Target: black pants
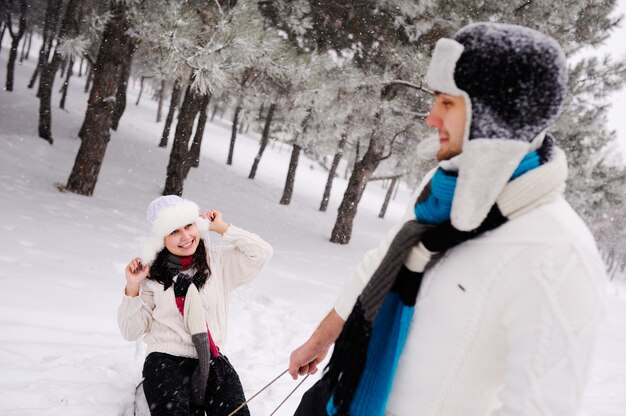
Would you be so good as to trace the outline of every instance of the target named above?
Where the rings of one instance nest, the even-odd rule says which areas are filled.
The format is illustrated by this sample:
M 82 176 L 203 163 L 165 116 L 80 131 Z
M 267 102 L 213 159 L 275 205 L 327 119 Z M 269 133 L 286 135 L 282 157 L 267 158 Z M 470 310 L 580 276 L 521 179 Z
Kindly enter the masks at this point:
M 210 373 L 205 398 L 205 404 L 201 409 L 197 409 L 191 405 L 191 391 L 190 384 L 191 376 L 197 364 L 197 359 L 175 356 L 163 353 L 150 353 L 146 359 L 143 370 L 143 388 L 152 416 L 189 416 L 192 411 L 202 410 L 206 412 L 207 416 L 226 416 L 240 405 L 246 401 L 240 380 L 236 372 L 226 357 L 221 355 L 211 361 Z M 246 406 L 237 412 L 236 416 L 249 416 L 249 410 Z
M 326 409 L 326 402 L 324 398 L 325 396 L 323 389 L 324 387 L 321 380 L 319 380 L 309 389 L 303 395 L 300 403 L 293 416 L 327 416 Z

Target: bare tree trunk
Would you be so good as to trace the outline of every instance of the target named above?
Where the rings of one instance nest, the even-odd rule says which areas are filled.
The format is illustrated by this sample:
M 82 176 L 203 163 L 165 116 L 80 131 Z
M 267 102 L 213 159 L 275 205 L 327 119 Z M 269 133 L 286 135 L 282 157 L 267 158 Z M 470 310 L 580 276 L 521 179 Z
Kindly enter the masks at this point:
M 354 158 L 353 162 L 351 157 L 350 160 L 354 163 L 348 163 L 346 164 L 346 168 L 344 172 L 344 180 L 348 180 L 350 173 L 351 175 L 351 169 L 349 168 L 354 168 L 354 165 L 358 162 L 360 155 L 360 139 L 356 142 L 354 154 Z
M 141 75 L 140 86 L 140 90 L 138 95 L 137 100 L 135 104 L 137 106 L 139 103 L 143 92 L 144 86 L 144 82 L 146 77 L 142 76 Z
M 399 179 L 399 177 L 395 177 L 391 180 L 391 184 L 388 189 L 385 198 L 384 202 L 381 208 L 381 210 L 378 216 L 380 218 L 384 218 L 387 209 L 393 193 L 398 183 Z
M 28 38 L 28 44 L 26 50 L 26 52 L 24 56 L 24 60 L 28 60 L 32 44 L 33 28 L 31 27 Z
M 56 35 L 57 28 L 61 10 L 62 8 L 62 0 L 48 0 L 45 17 L 43 35 L 42 45 L 40 49 L 37 66 L 28 84 L 29 89 L 33 88 L 39 75 L 42 71 L 42 67 L 48 62 L 51 50 L 52 50 L 52 43 Z
M 257 119 L 259 121 L 261 121 L 263 118 L 264 106 L 265 102 L 264 101 L 261 105 Z
M 73 74 L 73 67 L 74 63 L 73 59 L 70 59 L 68 68 L 65 80 L 64 81 L 63 86 L 61 91 L 62 95 L 59 106 L 62 109 L 66 108 L 65 107 L 65 102 L 66 100 L 69 83 L 70 78 Z
M 343 149 L 345 145 L 347 137 L 347 134 L 343 134 L 339 143 L 337 152 L 334 156 L 333 160 L 328 176 L 323 196 L 319 210 L 325 212 L 327 209 L 331 193 L 332 186 L 336 173 L 339 163 L 343 155 Z
M 121 73 L 116 94 L 115 109 L 112 118 L 112 129 L 116 132 L 120 120 L 125 110 L 126 104 L 127 89 L 129 77 L 131 72 L 132 60 L 133 55 L 136 48 L 135 42 L 131 40 L 128 45 L 127 55 L 124 61 L 124 66 Z
M 78 77 L 82 77 L 82 73 L 84 61 L 84 58 L 81 57 L 78 70 Z
M 20 15 L 18 28 L 18 32 L 14 33 L 13 31 L 10 12 L 7 12 L 6 16 L 9 33 L 12 39 L 7 68 L 7 75 L 5 88 L 8 92 L 13 90 L 15 64 L 17 57 L 17 52 L 20 40 L 24 34 L 26 27 L 26 14 L 28 6 L 26 0 L 20 0 L 19 7 L 20 5 Z
M 228 165 L 232 165 L 235 143 L 237 135 L 237 129 L 239 121 L 239 117 L 242 107 L 241 100 L 239 100 L 236 108 L 234 114 L 231 132 L 231 138 L 230 142 L 229 151 L 226 164 Z
M 3 21 L 0 21 L 0 25 L 2 29 L 0 31 L 0 52 L 2 48 L 2 43 L 7 26 Z
M 211 117 L 211 121 L 212 123 L 214 119 L 217 112 L 219 108 L 219 103 L 216 103 L 213 108 L 213 109 Z
M 59 76 L 60 78 L 64 78 L 65 71 L 67 67 L 67 59 L 63 58 L 61 61 L 59 71 Z
M 42 67 L 38 92 L 40 102 L 39 111 L 39 124 L 38 129 L 39 137 L 53 144 L 53 139 L 51 131 L 51 101 L 52 89 L 56 70 L 60 62 L 61 57 L 60 54 L 55 52 L 53 55 L 52 61 Z
M 177 125 L 173 143 L 167 168 L 167 175 L 163 195 L 182 195 L 184 182 L 189 163 L 189 142 L 192 132 L 195 118 L 199 110 L 202 103 L 202 96 L 193 90 L 190 82 L 187 87 L 181 108 L 179 112 Z
M 295 176 L 298 164 L 299 158 L 302 148 L 298 144 L 294 143 L 291 155 L 289 167 L 284 189 L 283 194 L 279 203 L 285 205 L 289 205 L 292 197 L 295 180 Z
M 90 90 L 92 81 L 93 79 L 93 65 L 92 65 L 88 63 L 87 75 L 84 91 L 86 93 Z
M 43 65 L 39 84 L 38 95 L 40 100 L 39 115 L 39 124 L 38 128 L 39 136 L 51 144 L 53 143 L 51 128 L 51 100 L 55 75 L 59 66 L 63 60 L 58 44 L 54 51 L 52 61 Z M 77 24 L 78 18 L 80 0 L 69 0 L 62 21 L 59 35 L 59 39 L 69 38 L 73 38 L 78 35 L 78 28 Z
M 241 113 L 239 118 L 240 118 L 239 126 L 238 128 L 238 132 L 239 134 L 243 134 L 245 130 L 245 113 Z
M 169 133 L 176 109 L 180 101 L 181 89 L 180 81 L 176 80 L 174 83 L 171 95 L 170 105 L 168 113 L 165 122 L 164 128 L 159 146 L 160 147 L 166 147 L 168 142 Z
M 244 90 L 250 78 L 254 76 L 253 68 L 247 67 L 243 72 L 238 93 L 237 104 L 233 120 L 231 138 L 227 160 L 227 165 L 231 165 L 233 157 L 235 143 L 237 134 L 237 130 L 239 126 L 239 119 L 241 114 L 243 102 L 244 95 Z
M 276 103 L 272 103 L 269 108 L 265 121 L 265 123 L 260 143 L 260 147 L 258 152 L 255 158 L 248 179 L 254 179 L 261 159 L 269 140 L 270 129 L 273 117 L 276 107 Z
M 30 47 L 29 37 L 32 38 L 32 27 L 31 27 L 26 30 L 24 38 L 23 36 L 22 49 L 20 55 L 19 63 L 22 64 L 26 56 L 27 44 L 29 49 Z
M 356 162 L 341 203 L 338 209 L 338 215 L 333 229 L 331 235 L 330 241 L 335 243 L 344 244 L 348 244 L 351 237 L 353 222 L 357 212 L 357 208 L 369 179 L 379 164 L 382 158 L 382 150 L 377 142 L 379 137 L 373 134 L 367 150 L 364 155 L 362 160 Z
M 31 89 L 33 88 L 35 84 L 41 69 L 42 64 L 38 63 L 31 77 L 27 86 L 27 88 Z M 40 56 L 41 54 L 41 50 L 43 50 L 45 46 L 42 46 L 40 52 Z
M 202 101 L 193 141 L 192 142 L 189 152 L 189 167 L 198 167 L 199 165 L 201 145 L 202 143 L 204 131 L 207 119 L 207 108 L 210 102 L 211 98 L 211 94 L 205 94 Z M 188 174 L 189 168 L 188 167 L 187 172 Z M 186 173 L 185 179 L 187 175 Z
M 165 86 L 166 86 L 165 80 L 162 80 L 161 83 L 160 88 L 158 92 L 158 104 L 156 121 L 158 124 L 161 120 L 162 116 L 162 111 L 164 95 Z
M 292 196 L 295 180 L 295 176 L 299 158 L 302 147 L 297 144 L 299 140 L 306 132 L 308 125 L 308 123 L 312 115 L 313 108 L 312 107 L 307 110 L 306 115 L 302 121 L 300 127 L 300 132 L 296 134 L 291 155 L 289 167 L 284 189 L 280 202 L 280 204 L 287 205 L 289 204 Z
M 66 190 L 88 196 L 93 194 L 108 143 L 110 139 L 111 118 L 116 103 L 110 98 L 115 96 L 127 54 L 128 46 L 131 41 L 129 35 L 130 25 L 127 13 L 127 6 L 125 2 L 113 2 L 111 8 L 111 16 L 104 29 L 97 59 L 93 67 L 94 78 L 84 122 L 82 140 L 72 171 L 68 179 Z

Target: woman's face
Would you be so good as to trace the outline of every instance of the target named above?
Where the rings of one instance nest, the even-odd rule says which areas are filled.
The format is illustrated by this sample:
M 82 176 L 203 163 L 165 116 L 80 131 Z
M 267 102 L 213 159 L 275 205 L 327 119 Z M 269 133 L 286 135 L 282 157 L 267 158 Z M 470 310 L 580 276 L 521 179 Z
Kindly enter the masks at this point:
M 179 228 L 171 232 L 164 240 L 165 247 L 173 254 L 181 257 L 193 255 L 197 248 L 200 240 L 198 228 L 194 222 L 185 226 Z

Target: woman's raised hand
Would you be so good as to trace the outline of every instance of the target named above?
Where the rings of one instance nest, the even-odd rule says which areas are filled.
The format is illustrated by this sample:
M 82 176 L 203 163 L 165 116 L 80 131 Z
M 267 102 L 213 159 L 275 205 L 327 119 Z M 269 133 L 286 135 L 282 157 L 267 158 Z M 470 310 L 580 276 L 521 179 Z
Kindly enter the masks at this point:
M 201 218 L 202 217 L 211 221 L 210 225 L 209 230 L 222 234 L 224 234 L 230 225 L 223 221 L 223 215 L 220 211 L 216 210 L 210 210 L 205 213 L 201 214 Z
M 128 264 L 125 270 L 125 274 L 127 282 L 126 287 L 126 295 L 133 297 L 139 295 L 140 287 L 142 282 L 146 279 L 149 272 L 150 266 L 142 264 L 140 258 L 135 258 Z

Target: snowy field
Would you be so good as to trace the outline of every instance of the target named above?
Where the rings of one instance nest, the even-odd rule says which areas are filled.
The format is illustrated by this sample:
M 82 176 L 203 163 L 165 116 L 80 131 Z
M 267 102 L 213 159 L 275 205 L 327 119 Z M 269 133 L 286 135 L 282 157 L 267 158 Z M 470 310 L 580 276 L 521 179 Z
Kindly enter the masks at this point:
M 144 356 L 144 344 L 123 341 L 117 329 L 116 312 L 124 286 L 123 267 L 138 252 L 148 229 L 144 216 L 146 205 L 162 191 L 169 151 L 157 147 L 163 125 L 155 123 L 156 105 L 145 90 L 139 107 L 134 105 L 139 86 L 131 84 L 127 107 L 118 131 L 113 133 L 93 197 L 58 192 L 55 184 L 66 184 L 79 144 L 77 133 L 84 116 L 87 95 L 83 93 L 84 78 L 73 77 L 65 111 L 58 109 L 60 78 L 55 82 L 53 101 L 53 147 L 37 137 L 38 99 L 25 87 L 32 72 L 36 53 L 31 52 L 31 59 L 16 67 L 15 92 L 0 91 L 0 283 L 0 415 L 133 415 L 134 389 L 139 380 Z M 401 215 L 410 193 L 402 187 L 383 221 L 377 217 L 385 192 L 379 183 L 369 184 L 360 206 L 351 243 L 345 247 L 328 242 L 346 180 L 336 179 L 328 212 L 317 211 L 327 175 L 315 162 L 301 158 L 291 206 L 279 205 L 291 148 L 277 143 L 269 145 L 254 182 L 246 178 L 258 147 L 258 134 L 239 135 L 232 167 L 225 164 L 230 134 L 230 122 L 217 119 L 206 127 L 200 167 L 190 172 L 183 196 L 199 203 L 202 208 L 222 210 L 227 221 L 259 234 L 274 246 L 274 258 L 260 277 L 251 285 L 236 291 L 233 298 L 228 341 L 222 348 L 240 374 L 248 396 L 287 368 L 290 351 L 304 341 L 332 304 L 342 284 L 366 250 L 373 247 Z M 611 284 L 608 297 L 607 318 L 601 330 L 584 405 L 586 416 L 617 416 L 626 414 L 626 289 Z M 268 415 L 298 383 L 285 376 L 251 403 L 252 415 Z M 316 380 L 311 376 L 276 415 L 291 415 L 305 389 Z M 5 84 L 7 52 L 7 35 L 0 56 L 0 80 Z M 211 243 L 220 244 L 214 233 Z

